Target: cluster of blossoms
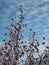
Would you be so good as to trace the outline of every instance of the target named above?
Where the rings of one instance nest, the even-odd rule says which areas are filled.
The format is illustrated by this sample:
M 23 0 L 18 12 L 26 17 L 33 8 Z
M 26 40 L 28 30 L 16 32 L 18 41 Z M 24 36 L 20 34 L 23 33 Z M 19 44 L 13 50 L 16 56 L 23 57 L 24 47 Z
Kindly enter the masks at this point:
M 22 20 L 24 19 L 23 15 L 21 14 L 23 13 L 22 9 L 22 5 L 20 5 L 20 9 L 19 7 L 21 13 L 20 14 L 20 19 L 17 24 L 16 26 L 13 21 L 12 23 L 11 24 L 12 28 L 11 29 L 7 27 L 5 28 L 8 29 L 10 31 L 9 36 L 10 36 L 10 40 L 7 42 L 6 43 L 4 38 L 3 42 L 4 40 L 5 44 L 4 42 L 4 46 L 0 49 L 0 56 L 1 60 L 0 58 L 1 64 L 6 65 L 16 65 L 16 64 L 20 65 L 19 62 L 19 58 L 21 58 L 24 54 L 23 48 L 19 40 L 19 35 L 21 31 Z M 13 20 L 17 17 L 13 17 L 15 18 L 12 18 L 12 20 Z M 3 34 L 6 36 L 7 36 L 7 33 Z M 21 36 L 23 39 L 22 33 Z
M 21 42 L 19 41 L 25 37 L 20 33 L 26 30 L 21 30 L 21 27 L 23 22 L 22 22 L 24 18 L 23 16 L 22 5 L 20 5 L 20 9 L 19 7 L 21 13 L 20 14 L 20 18 L 18 22 L 17 21 L 17 25 L 15 24 L 14 23 L 14 22 L 11 23 L 12 28 L 11 29 L 7 27 L 5 28 L 7 29 L 11 32 L 9 34 L 10 38 L 10 39 L 7 43 L 4 38 L 3 42 L 4 40 L 4 43 L 5 41 L 4 46 L 3 45 L 0 49 L 0 65 L 20 65 L 20 58 L 24 56 L 26 54 L 27 55 L 27 59 L 26 60 L 25 65 L 34 65 L 35 64 L 36 65 L 36 62 L 34 60 L 36 59 L 36 61 L 39 60 L 38 65 L 42 64 L 40 63 L 43 62 L 46 64 L 46 61 L 49 61 L 47 60 L 49 56 L 47 53 L 47 50 L 45 49 L 44 57 L 42 53 L 40 56 L 40 51 L 38 47 L 40 45 L 38 41 L 34 39 L 35 35 L 35 32 L 33 32 L 33 37 L 32 41 L 28 43 L 28 46 L 26 41 L 25 40 L 26 45 L 22 45 L 23 42 Z M 38 53 L 36 54 L 38 54 L 38 58 L 35 58 L 34 59 L 34 54 Z M 46 46 L 46 47 L 48 50 L 49 53 L 49 46 Z M 23 24 L 24 27 L 28 26 L 26 25 L 28 24 Z M 16 17 L 12 18 L 13 21 L 14 21 L 15 18 L 16 20 Z M 7 36 L 7 33 L 6 33 L 3 35 Z M 43 40 L 46 40 L 45 39 L 45 37 L 43 37 Z M 43 41 L 42 44 L 45 44 L 45 42 Z M 32 28 L 30 28 L 30 31 L 32 31 Z M 42 60 L 43 60 L 43 61 L 42 62 Z

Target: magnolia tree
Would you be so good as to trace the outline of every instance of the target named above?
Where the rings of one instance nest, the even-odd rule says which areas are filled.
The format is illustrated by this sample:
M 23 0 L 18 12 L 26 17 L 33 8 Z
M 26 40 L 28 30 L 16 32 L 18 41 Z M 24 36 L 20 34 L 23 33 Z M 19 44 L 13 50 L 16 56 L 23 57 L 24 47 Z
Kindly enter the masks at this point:
M 46 44 L 45 41 L 45 37 L 43 37 L 43 41 L 42 44 L 39 43 L 37 39 L 35 39 L 35 37 L 36 33 L 34 31 L 33 33 L 32 40 L 29 44 L 29 46 L 27 50 L 26 49 L 27 58 L 25 64 L 26 65 L 48 65 L 49 63 L 49 44 Z M 42 52 L 41 52 L 39 47 L 41 46 L 39 45 L 44 45 L 45 47 L 44 51 Z M 32 29 L 31 30 L 32 32 Z
M 21 57 L 22 57 L 26 54 L 27 55 L 27 59 L 26 60 L 25 65 L 40 65 L 41 63 L 45 63 L 46 65 L 46 63 L 49 59 L 48 60 L 49 55 L 48 54 L 49 50 L 49 46 L 46 46 L 46 48 L 42 54 L 40 54 L 39 45 L 40 47 L 40 45 L 37 39 L 35 39 L 35 37 L 36 33 L 34 32 L 33 31 L 32 41 L 30 42 L 28 42 L 28 45 L 26 40 L 24 45 L 22 40 L 22 43 L 20 40 L 22 39 L 23 41 L 24 35 L 23 37 L 22 32 L 25 30 L 22 30 L 22 26 L 25 27 L 28 25 L 26 24 L 22 24 L 23 22 L 24 16 L 23 15 L 22 6 L 21 4 L 19 9 L 20 11 L 20 18 L 18 22 L 17 23 L 16 25 L 14 22 L 11 23 L 11 28 L 6 27 L 6 29 L 10 30 L 9 31 L 9 34 L 10 40 L 6 42 L 5 38 L 3 41 L 4 41 L 4 45 L 0 50 L 0 63 L 1 61 L 0 65 L 20 65 L 20 61 Z M 45 37 L 43 37 L 43 40 L 42 45 L 45 45 Z M 13 19 L 12 17 L 12 21 L 14 21 L 16 18 L 15 16 Z M 3 35 L 8 36 L 8 34 L 6 33 Z M 31 33 L 32 32 L 32 28 L 30 28 Z M 37 55 L 38 53 L 38 57 L 33 56 L 36 55 Z M 22 44 L 23 44 L 23 45 L 22 46 Z M 25 46 L 25 44 L 26 44 L 26 45 Z M 23 60 L 22 59 L 22 61 L 23 61 Z
M 20 11 L 20 18 L 18 22 L 17 23 L 16 25 L 14 22 L 11 23 L 11 28 L 6 27 L 6 29 L 10 30 L 9 31 L 9 35 L 10 39 L 7 43 L 5 39 L 3 41 L 5 42 L 3 47 L 2 48 L 1 50 L 0 48 L 1 61 L 2 64 L 5 65 L 16 65 L 16 64 L 20 65 L 20 61 L 19 60 L 24 54 L 23 48 L 21 44 L 20 39 L 23 39 L 24 36 L 20 33 L 23 32 L 21 30 L 22 22 L 24 18 L 23 15 L 22 6 L 21 4 L 19 9 Z M 16 20 L 16 17 L 15 17 L 11 19 L 13 20 L 12 21 L 14 21 L 15 18 Z M 4 35 L 7 36 L 8 36 L 6 32 Z
M 35 32 L 33 32 L 33 38 L 31 42 L 30 41 L 29 46 L 26 52 L 27 54 L 27 58 L 25 64 L 26 65 L 48 65 L 49 63 L 49 46 L 46 45 L 46 47 L 43 52 L 43 54 L 40 50 L 39 47 L 40 45 L 37 39 L 35 39 Z M 43 37 L 43 40 L 42 45 L 45 45 L 45 37 Z

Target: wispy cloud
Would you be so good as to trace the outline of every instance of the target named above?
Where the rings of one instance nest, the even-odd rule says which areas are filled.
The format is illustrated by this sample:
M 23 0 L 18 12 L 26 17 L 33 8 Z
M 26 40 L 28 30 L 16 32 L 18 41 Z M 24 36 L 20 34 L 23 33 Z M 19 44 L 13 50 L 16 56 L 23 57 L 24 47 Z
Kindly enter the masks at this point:
M 47 39 L 48 39 L 48 33 L 49 33 L 49 0 L 5 0 L 3 1 L 3 0 L 0 0 L 0 8 L 1 10 L 0 10 L 0 21 L 2 21 L 0 22 L 1 25 L 0 26 L 2 28 L 2 30 L 0 30 L 0 31 L 2 31 L 5 25 L 7 26 L 8 25 L 9 25 L 12 17 L 16 16 L 17 18 L 19 17 L 19 14 L 20 12 L 19 12 L 19 6 L 21 4 L 23 5 L 24 15 L 25 16 L 24 24 L 25 22 L 28 23 L 27 31 L 29 28 L 32 27 L 33 31 L 36 31 L 36 33 L 38 33 L 37 37 L 40 37 L 41 38 L 42 36 L 46 36 L 47 33 Z M 30 33 L 28 33 L 29 35 Z M 18 19 L 17 19 L 18 20 Z M 2 25 L 2 26 L 1 26 Z M 29 31 L 28 31 L 29 32 Z M 1 34 L 1 33 L 0 34 Z M 26 35 L 26 34 L 25 34 Z M 41 37 L 40 36 L 41 36 Z

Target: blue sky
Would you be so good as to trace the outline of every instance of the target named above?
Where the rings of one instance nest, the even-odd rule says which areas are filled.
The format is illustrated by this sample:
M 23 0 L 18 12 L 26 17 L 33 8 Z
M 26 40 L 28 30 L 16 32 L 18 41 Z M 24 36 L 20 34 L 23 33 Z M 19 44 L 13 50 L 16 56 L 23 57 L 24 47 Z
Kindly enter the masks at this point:
M 7 32 L 8 32 L 5 28 L 7 25 L 9 27 L 11 22 L 12 22 L 11 18 L 15 16 L 16 16 L 16 20 L 14 22 L 16 23 L 18 21 L 20 12 L 19 11 L 19 7 L 22 3 L 23 7 L 23 11 L 24 13 L 23 14 L 25 18 L 25 21 L 24 19 L 23 23 L 27 23 L 28 25 L 26 29 L 25 27 L 26 31 L 24 35 L 25 35 L 25 36 L 24 40 L 26 38 L 30 38 L 34 30 L 36 33 L 36 38 L 39 39 L 37 40 L 41 42 L 42 41 L 42 37 L 45 36 L 46 40 L 46 42 L 49 42 L 49 0 L 0 0 L 0 43 L 2 43 L 2 40 L 5 38 L 6 38 L 6 40 L 10 38 L 6 37 L 4 37 L 4 33 Z M 31 26 L 33 30 L 31 33 L 29 30 L 29 29 Z M 26 34 L 26 32 L 27 32 L 27 33 Z

